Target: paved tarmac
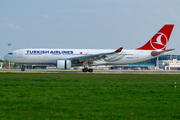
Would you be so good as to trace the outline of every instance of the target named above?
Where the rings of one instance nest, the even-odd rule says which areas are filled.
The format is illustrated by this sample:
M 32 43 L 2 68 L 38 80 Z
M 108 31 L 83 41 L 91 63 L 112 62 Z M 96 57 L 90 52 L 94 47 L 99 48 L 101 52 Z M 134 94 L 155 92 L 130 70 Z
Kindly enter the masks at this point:
M 180 71 L 173 71 L 157 70 L 94 70 L 94 72 L 92 73 L 96 74 L 94 73 L 110 74 L 180 74 Z M 0 72 L 9 73 L 9 72 L 16 73 L 84 73 L 80 70 L 58 70 L 54 69 L 56 70 L 44 69 L 27 69 L 24 71 L 23 72 L 19 69 L 0 69 Z M 85 72 L 88 73 L 90 72 Z

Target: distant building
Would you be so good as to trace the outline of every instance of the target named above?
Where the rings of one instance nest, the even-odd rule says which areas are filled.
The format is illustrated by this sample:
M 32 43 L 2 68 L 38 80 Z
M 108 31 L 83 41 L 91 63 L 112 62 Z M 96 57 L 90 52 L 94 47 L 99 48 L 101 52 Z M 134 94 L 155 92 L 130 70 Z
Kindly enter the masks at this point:
M 3 66 L 3 62 L 0 62 L 0 68 L 1 70 Z
M 123 65 L 110 67 L 110 69 L 114 69 L 129 70 L 153 70 L 157 69 L 157 57 L 154 58 L 140 62 L 126 65 Z M 166 70 L 180 70 L 177 61 L 178 63 L 180 59 L 180 55 L 162 55 L 164 56 L 159 56 L 158 59 L 159 62 L 158 63 L 159 67 L 158 65 L 159 69 Z M 176 62 L 175 60 L 176 58 Z
M 158 58 L 159 62 L 161 60 L 171 60 L 175 59 L 180 60 L 180 55 L 162 55 L 164 56 L 159 56 Z M 157 66 L 157 57 L 154 58 L 140 62 L 138 63 L 143 64 L 141 63 L 146 64 L 155 64 L 153 65 Z
M 125 65 L 113 66 L 109 68 L 112 69 L 125 70 L 155 70 L 155 65 L 154 64 L 150 64 L 150 63 L 147 64 L 143 63 L 145 64 L 141 63 L 134 63 L 132 64 Z
M 56 66 L 46 65 L 25 65 L 25 69 L 56 69 Z
M 159 66 L 159 68 L 160 68 L 164 70 L 180 70 L 180 61 L 176 59 L 172 59 L 174 60 L 161 60 L 158 62 Z

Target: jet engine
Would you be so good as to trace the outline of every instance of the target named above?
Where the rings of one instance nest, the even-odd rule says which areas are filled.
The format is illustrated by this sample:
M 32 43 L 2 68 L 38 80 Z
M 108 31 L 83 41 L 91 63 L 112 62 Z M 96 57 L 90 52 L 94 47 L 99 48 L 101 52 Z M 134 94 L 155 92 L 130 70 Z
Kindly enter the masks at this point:
M 71 61 L 69 60 L 57 60 L 57 68 L 60 69 L 71 69 Z

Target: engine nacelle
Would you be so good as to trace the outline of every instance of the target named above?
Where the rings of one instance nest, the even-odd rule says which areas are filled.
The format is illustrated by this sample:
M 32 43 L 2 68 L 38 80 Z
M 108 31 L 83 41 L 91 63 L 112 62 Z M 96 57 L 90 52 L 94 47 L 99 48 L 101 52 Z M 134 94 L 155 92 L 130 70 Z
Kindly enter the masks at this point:
M 60 69 L 71 69 L 71 61 L 69 60 L 57 60 L 57 68 Z

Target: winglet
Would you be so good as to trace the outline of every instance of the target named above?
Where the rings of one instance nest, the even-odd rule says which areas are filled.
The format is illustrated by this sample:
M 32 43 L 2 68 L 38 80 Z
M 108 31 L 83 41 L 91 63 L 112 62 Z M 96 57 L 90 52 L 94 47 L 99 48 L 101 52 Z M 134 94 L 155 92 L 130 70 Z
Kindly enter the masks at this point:
M 121 47 L 114 52 L 121 52 L 123 48 L 124 47 Z

